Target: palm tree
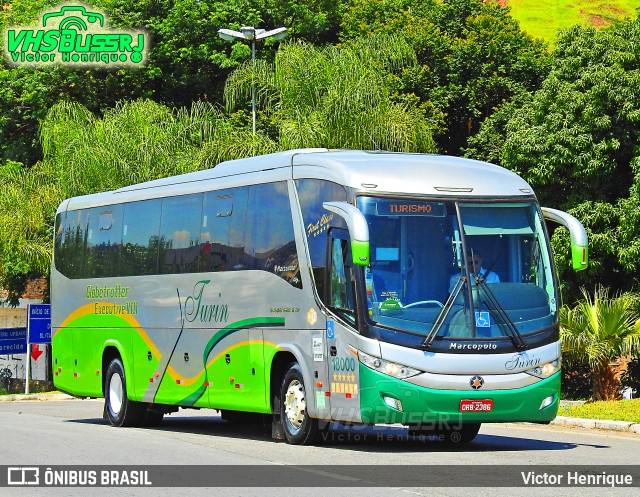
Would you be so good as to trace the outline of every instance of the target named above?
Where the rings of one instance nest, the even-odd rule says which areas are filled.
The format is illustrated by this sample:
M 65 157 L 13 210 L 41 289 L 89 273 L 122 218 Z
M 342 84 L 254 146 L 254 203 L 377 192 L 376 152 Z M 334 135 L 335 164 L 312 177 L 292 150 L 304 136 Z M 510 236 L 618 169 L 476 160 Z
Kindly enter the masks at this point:
M 346 47 L 318 47 L 302 42 L 283 43 L 272 66 L 261 61 L 241 67 L 228 78 L 225 88 L 225 99 L 229 111 L 244 104 L 249 100 L 254 83 L 258 100 L 266 115 L 273 117 L 278 129 L 280 149 L 308 147 L 379 149 L 412 152 L 435 152 L 429 117 L 410 96 L 396 94 L 400 85 L 397 75 L 402 69 L 416 65 L 415 53 L 402 38 L 378 35 L 365 39 Z
M 569 361 L 581 361 L 589 366 L 592 376 L 592 400 L 611 400 L 619 397 L 619 383 L 611 366 L 611 362 L 621 357 L 640 354 L 640 322 L 633 309 L 634 299 L 627 295 L 616 295 L 610 297 L 606 288 L 597 286 L 592 297 L 582 288 L 584 299 L 573 308 L 563 307 L 560 314 L 560 325 L 563 353 Z
M 13 264 L 17 261 L 21 261 L 27 264 L 32 270 L 46 274 L 50 266 L 52 245 L 53 222 L 56 208 L 59 202 L 59 193 L 56 186 L 39 178 L 37 172 L 22 169 L 11 173 L 6 173 L 0 177 L 0 188 L 3 192 L 0 196 L 0 277 L 2 272 L 2 266 L 8 262 L 11 255 Z

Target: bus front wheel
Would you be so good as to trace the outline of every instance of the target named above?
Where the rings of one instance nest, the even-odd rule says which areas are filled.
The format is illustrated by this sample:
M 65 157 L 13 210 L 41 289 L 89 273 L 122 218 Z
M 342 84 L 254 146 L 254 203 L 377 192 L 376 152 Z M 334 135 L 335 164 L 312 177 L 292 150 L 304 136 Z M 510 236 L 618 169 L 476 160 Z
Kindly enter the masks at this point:
M 315 441 L 318 434 L 318 420 L 310 417 L 307 410 L 307 396 L 302 372 L 298 363 L 292 363 L 284 376 L 280 392 L 281 412 L 282 425 L 284 429 L 284 434 L 286 439 L 290 444 L 297 445 L 302 445 L 311 444 Z
M 140 403 L 129 400 L 127 394 L 124 368 L 121 360 L 117 358 L 111 361 L 108 367 L 105 382 L 105 411 L 108 419 L 112 426 L 120 427 L 125 426 L 133 426 L 138 422 L 143 414 L 142 407 Z

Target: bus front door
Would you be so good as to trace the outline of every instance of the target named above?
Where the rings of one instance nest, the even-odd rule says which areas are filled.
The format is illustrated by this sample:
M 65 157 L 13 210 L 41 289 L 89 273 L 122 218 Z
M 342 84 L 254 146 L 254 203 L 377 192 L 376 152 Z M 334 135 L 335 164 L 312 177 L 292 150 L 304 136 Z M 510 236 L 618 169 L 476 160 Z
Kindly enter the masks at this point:
M 332 314 L 327 319 L 327 350 L 332 419 L 356 422 L 360 420 L 359 381 L 358 362 L 355 348 L 351 345 L 356 335 L 355 269 L 353 265 L 348 230 L 334 228 L 329 231 L 328 262 L 328 280 L 325 286 L 327 293 L 326 301 Z

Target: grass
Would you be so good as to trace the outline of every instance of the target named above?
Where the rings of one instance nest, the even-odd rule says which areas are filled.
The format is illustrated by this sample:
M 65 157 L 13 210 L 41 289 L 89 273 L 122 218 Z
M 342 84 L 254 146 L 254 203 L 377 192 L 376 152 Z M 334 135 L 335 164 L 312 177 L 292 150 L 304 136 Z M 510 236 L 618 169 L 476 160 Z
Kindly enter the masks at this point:
M 640 423 L 640 399 L 635 399 L 631 400 L 607 401 L 598 401 L 576 406 L 561 406 L 557 415 L 590 419 L 607 420 L 624 421 Z
M 558 29 L 567 28 L 576 24 L 587 26 L 603 27 L 628 17 L 636 18 L 636 9 L 639 5 L 637 1 L 625 0 L 505 0 L 511 11 L 511 15 L 518 20 L 522 29 L 534 37 L 541 38 L 552 44 L 556 41 Z

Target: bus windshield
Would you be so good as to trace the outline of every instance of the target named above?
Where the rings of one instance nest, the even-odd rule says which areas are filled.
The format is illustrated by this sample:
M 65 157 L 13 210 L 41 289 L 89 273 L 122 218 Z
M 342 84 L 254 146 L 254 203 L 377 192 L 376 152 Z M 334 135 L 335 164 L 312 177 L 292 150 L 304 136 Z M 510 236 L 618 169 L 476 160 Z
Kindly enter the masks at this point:
M 369 197 L 358 197 L 358 206 L 367 219 L 370 234 L 371 264 L 365 270 L 365 283 L 369 317 L 375 324 L 424 336 L 426 343 L 435 339 L 510 339 L 522 346 L 522 337 L 548 327 L 557 322 L 557 304 L 550 252 L 546 238 L 542 216 L 535 202 L 495 202 L 491 203 L 413 200 Z

